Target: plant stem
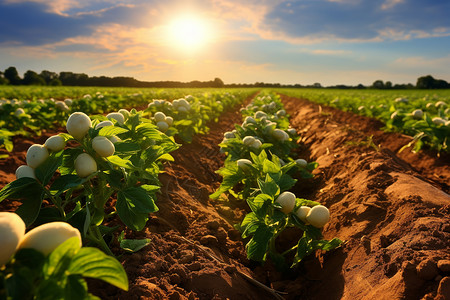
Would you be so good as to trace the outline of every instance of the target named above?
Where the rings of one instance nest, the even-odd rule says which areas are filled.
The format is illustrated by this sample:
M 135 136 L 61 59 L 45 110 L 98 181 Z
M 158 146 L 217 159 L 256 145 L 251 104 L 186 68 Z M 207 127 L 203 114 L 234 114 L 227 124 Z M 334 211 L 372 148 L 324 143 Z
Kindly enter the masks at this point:
M 96 226 L 90 226 L 87 234 L 88 239 L 95 243 L 107 254 L 111 256 L 115 256 L 114 255 L 104 240 L 98 227 Z

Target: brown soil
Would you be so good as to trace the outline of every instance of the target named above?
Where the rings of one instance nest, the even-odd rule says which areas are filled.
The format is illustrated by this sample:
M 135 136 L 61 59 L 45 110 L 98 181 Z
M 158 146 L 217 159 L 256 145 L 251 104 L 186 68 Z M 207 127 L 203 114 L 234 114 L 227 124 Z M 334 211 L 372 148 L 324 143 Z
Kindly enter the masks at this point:
M 130 292 L 123 292 L 106 284 L 89 281 L 91 292 L 105 299 L 279 299 L 270 287 L 278 291 L 284 299 L 447 299 L 450 281 L 449 262 L 443 262 L 450 255 L 450 197 L 447 193 L 450 174 L 448 157 L 437 158 L 424 152 L 416 156 L 403 151 L 401 157 L 395 154 L 396 147 L 400 148 L 399 135 L 378 133 L 379 125 L 375 121 L 319 106 L 304 100 L 283 97 L 286 109 L 291 116 L 291 124 L 301 132 L 303 145 L 298 153 L 299 157 L 320 163 L 313 180 L 302 180 L 293 188 L 296 195 L 318 201 L 329 207 L 332 215 L 331 221 L 324 228 L 325 238 L 338 237 L 346 241 L 344 246 L 334 251 L 305 259 L 300 268 L 287 274 L 278 273 L 268 261 L 263 267 L 246 260 L 244 243 L 232 225 L 239 222 L 245 213 L 245 208 L 232 203 L 209 200 L 208 196 L 219 184 L 221 178 L 214 172 L 223 165 L 224 156 L 219 153 L 218 143 L 222 140 L 224 132 L 233 129 L 233 124 L 242 121 L 237 108 L 223 115 L 218 124 L 212 125 L 209 135 L 197 136 L 191 144 L 184 145 L 173 154 L 175 161 L 166 167 L 160 178 L 164 186 L 158 198 L 159 212 L 151 215 L 145 230 L 138 232 L 126 231 L 126 238 L 151 238 L 151 244 L 135 254 L 124 254 L 121 259 L 129 278 Z M 0 186 L 14 179 L 14 169 L 24 162 L 26 150 L 32 143 L 45 141 L 45 137 L 35 141 L 16 140 L 13 156 L 0 162 Z M 0 204 L 1 210 L 14 210 L 17 204 L 5 201 Z M 376 145 L 381 144 L 379 151 L 365 145 L 371 135 Z M 282 242 L 299 234 L 294 231 L 280 237 Z

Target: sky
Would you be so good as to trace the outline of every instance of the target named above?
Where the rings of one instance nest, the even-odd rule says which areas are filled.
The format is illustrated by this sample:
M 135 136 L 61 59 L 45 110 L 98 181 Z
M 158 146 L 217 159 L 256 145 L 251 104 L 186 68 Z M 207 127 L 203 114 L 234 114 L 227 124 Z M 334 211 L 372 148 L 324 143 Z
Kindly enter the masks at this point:
M 14 65 L 22 76 L 28 69 L 38 72 L 45 70 L 56 72 L 68 71 L 96 76 L 127 76 L 146 81 L 172 80 L 185 82 L 195 80 L 207 81 L 219 77 L 226 83 L 251 83 L 260 82 L 307 85 L 318 82 L 325 86 L 341 84 L 354 85 L 360 84 L 369 85 L 376 80 L 415 84 L 418 77 L 428 75 L 450 82 L 450 0 L 304 0 L 294 1 L 272 0 L 213 0 L 209 1 L 137 0 L 0 0 L 0 71 Z

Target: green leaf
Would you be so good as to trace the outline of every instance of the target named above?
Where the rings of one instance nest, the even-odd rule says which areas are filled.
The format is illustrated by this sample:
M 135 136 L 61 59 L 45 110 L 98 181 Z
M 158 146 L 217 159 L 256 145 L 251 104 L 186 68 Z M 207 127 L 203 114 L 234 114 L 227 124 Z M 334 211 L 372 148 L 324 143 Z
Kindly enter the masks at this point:
M 122 239 L 120 242 L 120 247 L 124 250 L 128 252 L 132 253 L 136 252 L 140 250 L 151 243 L 151 239 Z
M 34 191 L 29 195 L 34 194 L 36 195 L 36 191 L 42 191 L 41 187 L 35 179 L 27 177 L 23 177 L 11 182 L 4 186 L 0 192 L 0 202 L 7 198 L 12 199 L 20 199 L 24 198 L 24 193 L 31 190 Z
M 114 144 L 115 148 L 115 153 L 117 154 L 135 152 L 140 151 L 141 149 L 140 145 L 136 143 L 124 142 L 118 142 Z
M 75 300 L 86 299 L 88 294 L 88 289 L 87 284 L 83 278 L 81 276 L 77 275 L 69 275 L 68 277 L 67 275 L 67 280 L 64 291 L 64 300 Z
M 119 216 L 124 223 L 129 227 L 134 230 L 139 231 L 143 229 L 148 219 L 148 213 L 156 212 L 158 209 L 152 198 L 148 195 L 146 190 L 142 188 L 136 187 L 132 187 L 118 192 L 118 196 L 116 206 L 117 211 Z
M 102 280 L 117 287 L 126 291 L 128 290 L 128 280 L 127 275 L 122 265 L 114 258 L 105 254 L 97 248 L 87 247 L 82 247 L 73 258 L 68 270 L 69 274 L 77 274 L 86 277 Z
M 247 198 L 247 202 L 252 211 L 256 214 L 258 218 L 262 219 L 266 216 L 267 212 L 267 210 L 272 202 L 274 198 L 266 194 L 259 194 L 254 198 Z
M 134 170 L 138 169 L 138 168 L 134 166 L 130 160 L 123 159 L 118 156 L 114 155 L 107 158 L 108 161 L 117 166 L 120 167 L 127 169 Z
M 271 177 L 267 175 L 265 181 L 263 181 L 260 179 L 258 179 L 258 185 L 262 193 L 265 194 L 269 195 L 272 197 L 274 197 L 280 193 L 280 188 L 276 183 Z
M 55 172 L 63 162 L 63 151 L 50 155 L 45 162 L 38 166 L 35 170 L 35 174 L 37 178 L 44 186 L 47 185 L 53 176 Z
M 265 255 L 268 249 L 269 240 L 274 237 L 274 233 L 272 228 L 262 223 L 257 229 L 254 234 L 251 240 L 247 243 L 246 247 L 247 253 L 247 257 L 252 260 L 259 261 L 265 261 Z
M 71 188 L 76 187 L 82 184 L 88 180 L 85 178 L 80 178 L 79 176 L 72 174 L 66 174 L 68 175 L 63 175 L 55 179 L 55 180 L 50 187 L 50 190 L 53 195 L 58 196 L 60 195 Z
M 263 164 L 263 172 L 266 173 L 279 173 L 281 170 L 281 168 L 274 163 L 269 160 L 265 160 Z
M 155 125 L 148 123 L 142 123 L 136 127 L 137 134 L 140 136 L 146 137 L 152 140 L 161 140 L 163 133 L 160 132 Z
M 101 128 L 98 134 L 100 136 L 113 136 L 121 134 L 129 131 L 128 129 L 120 127 L 114 126 L 106 126 Z
M 45 264 L 43 269 L 46 276 L 50 277 L 54 277 L 59 280 L 65 274 L 67 269 L 68 269 L 72 259 L 77 251 L 81 248 L 80 241 L 78 237 L 71 237 L 65 241 L 50 253 Z

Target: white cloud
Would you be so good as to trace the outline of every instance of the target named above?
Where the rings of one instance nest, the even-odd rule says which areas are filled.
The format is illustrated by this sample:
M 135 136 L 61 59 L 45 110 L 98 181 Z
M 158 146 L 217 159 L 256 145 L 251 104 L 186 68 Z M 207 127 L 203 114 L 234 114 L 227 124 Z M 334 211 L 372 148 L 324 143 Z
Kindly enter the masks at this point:
M 383 10 L 387 10 L 392 8 L 397 5 L 405 2 L 405 0 L 387 0 L 381 5 L 381 9 Z

